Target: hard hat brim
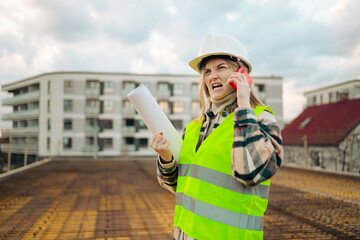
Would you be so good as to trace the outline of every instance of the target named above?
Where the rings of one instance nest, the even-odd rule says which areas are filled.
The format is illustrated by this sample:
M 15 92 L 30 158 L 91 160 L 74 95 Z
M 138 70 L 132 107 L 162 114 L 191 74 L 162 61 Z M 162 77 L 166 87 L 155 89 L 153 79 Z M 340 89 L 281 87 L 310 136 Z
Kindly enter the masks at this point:
M 223 52 L 220 52 L 216 53 L 211 53 L 200 56 L 194 59 L 189 62 L 189 66 L 193 69 L 199 73 L 200 73 L 199 65 L 204 58 L 214 55 L 213 56 L 227 55 L 228 56 L 237 58 L 241 60 L 248 65 L 249 69 L 249 74 L 252 70 L 252 67 L 250 63 L 248 61 L 241 57 L 231 54 Z

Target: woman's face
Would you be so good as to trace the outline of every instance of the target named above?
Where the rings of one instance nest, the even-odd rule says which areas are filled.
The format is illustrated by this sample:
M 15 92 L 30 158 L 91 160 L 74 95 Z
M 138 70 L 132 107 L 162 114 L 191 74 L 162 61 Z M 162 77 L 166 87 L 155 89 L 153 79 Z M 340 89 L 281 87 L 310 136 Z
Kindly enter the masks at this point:
M 234 91 L 232 87 L 226 84 L 228 78 L 233 72 L 227 62 L 227 61 L 221 58 L 215 58 L 211 59 L 206 63 L 202 73 L 203 73 L 204 77 L 204 82 L 212 99 L 217 100 L 222 98 Z

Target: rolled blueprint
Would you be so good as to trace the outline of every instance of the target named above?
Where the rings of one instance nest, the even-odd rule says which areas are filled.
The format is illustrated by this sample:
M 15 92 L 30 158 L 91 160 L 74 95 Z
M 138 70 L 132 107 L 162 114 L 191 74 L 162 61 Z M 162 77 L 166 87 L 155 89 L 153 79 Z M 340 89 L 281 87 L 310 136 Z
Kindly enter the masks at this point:
M 176 130 L 160 107 L 148 89 L 143 85 L 141 85 L 129 93 L 128 92 L 127 96 L 146 125 L 153 134 L 159 132 L 163 132 L 164 135 L 169 142 L 169 146 L 174 157 L 178 161 L 183 142 L 182 139 Z

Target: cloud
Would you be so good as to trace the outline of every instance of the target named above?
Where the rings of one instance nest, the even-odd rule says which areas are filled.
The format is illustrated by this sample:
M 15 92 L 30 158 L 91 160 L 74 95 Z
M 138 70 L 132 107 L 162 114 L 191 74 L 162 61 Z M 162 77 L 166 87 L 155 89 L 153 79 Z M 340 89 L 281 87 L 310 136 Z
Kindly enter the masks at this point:
M 360 21 L 357 11 L 360 7 L 360 0 L 305 0 L 301 1 L 265 0 L 183 1 L 163 0 L 148 1 L 144 0 L 125 1 L 107 0 L 51 1 L 30 0 L 0 2 L 0 47 L 1 83 L 12 81 L 49 71 L 66 70 L 155 73 L 196 74 L 187 64 L 192 59 L 197 56 L 200 46 L 208 33 L 215 32 L 230 34 L 242 41 L 248 49 L 255 75 L 274 75 L 284 77 L 284 91 L 290 91 L 284 97 L 285 119 L 294 116 L 294 109 L 287 105 L 301 100 L 301 92 L 295 91 L 351 79 L 360 76 Z
M 293 80 L 291 80 L 283 83 L 283 98 L 284 118 L 285 123 L 288 123 L 298 115 L 305 108 L 306 104 L 306 100 L 304 96 L 303 95 L 303 91 L 304 93 L 305 89 L 300 89 L 296 86 L 296 82 Z

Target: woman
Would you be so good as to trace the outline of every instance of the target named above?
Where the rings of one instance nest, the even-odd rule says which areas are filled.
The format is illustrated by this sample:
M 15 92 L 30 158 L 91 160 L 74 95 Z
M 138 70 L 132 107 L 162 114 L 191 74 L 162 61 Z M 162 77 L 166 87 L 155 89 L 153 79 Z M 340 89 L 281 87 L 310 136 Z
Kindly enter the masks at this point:
M 159 155 L 157 162 L 159 184 L 175 194 L 176 203 L 174 221 L 174 239 L 263 239 L 263 217 L 267 206 L 270 183 L 270 178 L 278 171 L 283 157 L 281 136 L 278 123 L 272 110 L 264 105 L 255 95 L 244 74 L 236 72 L 240 67 L 244 67 L 249 74 L 252 68 L 245 47 L 236 39 L 227 35 L 209 35 L 202 46 L 199 56 L 189 63 L 191 67 L 200 73 L 199 94 L 202 105 L 202 113 L 200 117 L 187 125 L 183 136 L 184 142 L 179 159 L 174 159 L 169 148 L 169 143 L 162 133 L 157 133 L 153 135 L 150 145 Z M 237 85 L 235 92 L 230 83 Z M 206 105 L 204 95 L 207 99 Z

